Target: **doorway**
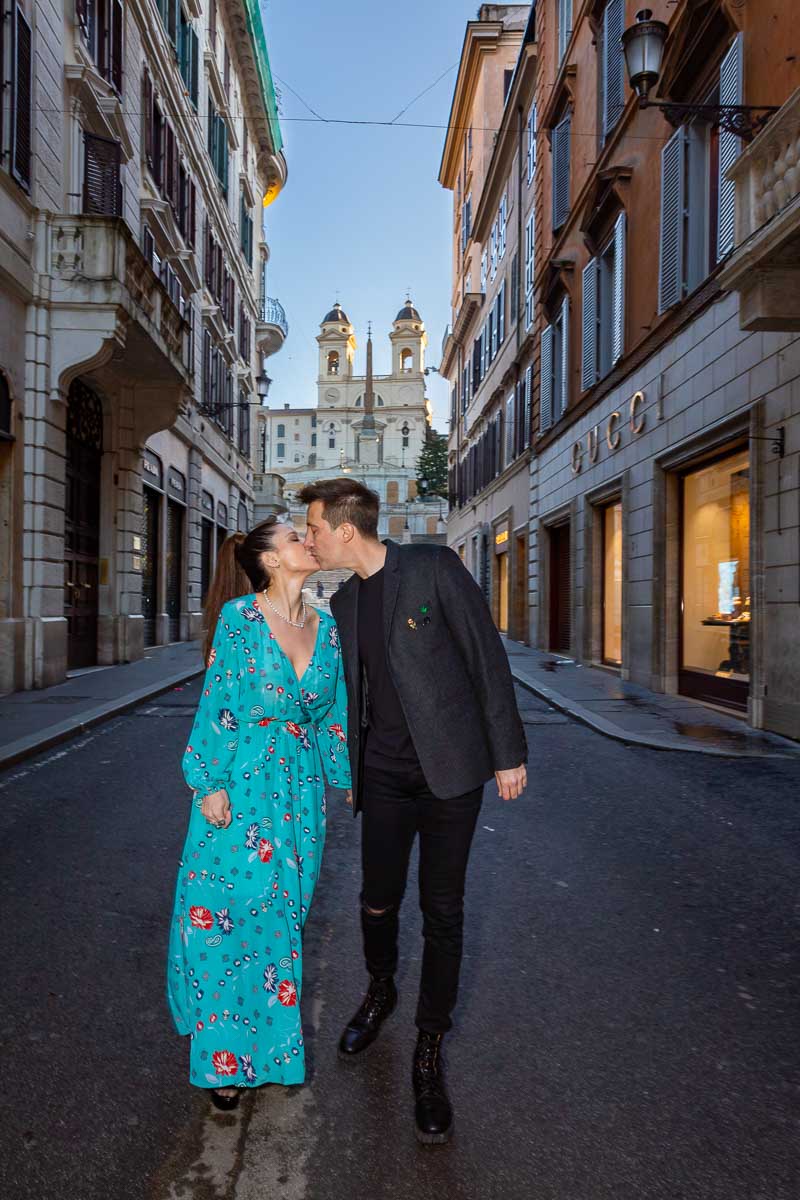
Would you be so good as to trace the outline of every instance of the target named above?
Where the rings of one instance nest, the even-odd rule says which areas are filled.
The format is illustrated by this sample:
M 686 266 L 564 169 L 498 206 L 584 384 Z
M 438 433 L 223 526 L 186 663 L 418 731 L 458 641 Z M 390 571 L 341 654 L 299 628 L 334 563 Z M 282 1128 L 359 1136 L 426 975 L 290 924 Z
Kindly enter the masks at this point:
M 158 585 L 159 541 L 161 498 L 160 494 L 144 485 L 141 543 L 142 547 L 142 607 L 144 626 L 144 646 L 149 647 L 155 645 Z
M 512 636 L 521 642 L 528 642 L 528 574 L 527 551 L 527 537 L 524 533 L 515 535 L 514 548 L 515 558 L 513 576 L 513 611 Z
M 167 519 L 166 592 L 169 641 L 174 642 L 180 640 L 180 622 L 182 591 L 182 576 L 184 513 L 183 506 L 170 499 L 167 503 Z
M 572 628 L 571 615 L 572 611 L 571 594 L 571 546 L 570 527 L 567 522 L 549 529 L 549 650 L 565 654 L 570 654 Z
M 622 663 L 622 504 L 620 500 L 606 506 L 602 512 L 603 571 L 602 580 L 602 662 L 608 665 L 620 667 Z
M 97 394 L 80 380 L 75 380 L 70 387 L 68 398 L 65 476 L 66 491 L 65 504 L 64 577 L 64 612 L 67 622 L 67 669 L 78 669 L 97 665 L 99 533 L 103 422 L 101 401 Z
M 507 634 L 509 626 L 509 555 L 507 549 L 496 556 L 497 572 L 497 624 L 501 633 Z

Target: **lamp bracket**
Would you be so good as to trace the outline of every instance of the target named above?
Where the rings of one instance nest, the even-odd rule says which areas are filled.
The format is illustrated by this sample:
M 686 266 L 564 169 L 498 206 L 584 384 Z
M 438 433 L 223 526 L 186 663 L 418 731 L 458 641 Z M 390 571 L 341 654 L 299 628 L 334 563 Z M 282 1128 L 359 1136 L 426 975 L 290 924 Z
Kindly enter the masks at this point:
M 786 448 L 786 431 L 785 424 L 777 427 L 774 433 L 766 436 L 758 435 L 750 435 L 751 440 L 770 442 L 772 453 L 782 460 L 785 456 Z
M 652 102 L 644 99 L 639 106 L 643 108 L 656 108 L 663 112 L 670 123 L 675 127 L 695 119 L 704 119 L 717 126 L 722 130 L 736 135 L 749 142 L 779 109 L 773 106 L 721 105 L 665 102 Z

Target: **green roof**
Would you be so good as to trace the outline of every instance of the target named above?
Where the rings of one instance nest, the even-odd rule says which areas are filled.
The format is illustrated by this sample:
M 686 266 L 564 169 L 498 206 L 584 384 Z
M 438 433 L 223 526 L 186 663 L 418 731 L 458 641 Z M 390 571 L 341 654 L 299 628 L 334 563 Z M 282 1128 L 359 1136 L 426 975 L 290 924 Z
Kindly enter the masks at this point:
M 258 0 L 244 0 L 248 29 L 254 48 L 262 95 L 269 122 L 275 154 L 282 149 L 283 141 L 278 114 L 277 103 L 267 47 L 265 32 Z

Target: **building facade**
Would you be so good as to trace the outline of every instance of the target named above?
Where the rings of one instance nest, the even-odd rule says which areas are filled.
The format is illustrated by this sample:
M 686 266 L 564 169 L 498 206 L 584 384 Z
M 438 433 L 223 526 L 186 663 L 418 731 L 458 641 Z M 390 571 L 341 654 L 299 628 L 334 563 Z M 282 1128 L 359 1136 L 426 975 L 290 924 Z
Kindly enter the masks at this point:
M 800 345 L 798 311 L 798 60 L 793 5 L 776 1 L 766 22 L 754 4 L 654 2 L 653 17 L 665 24 L 663 58 L 644 107 L 628 83 L 621 35 L 635 24 L 634 5 L 617 0 L 572 5 L 571 0 L 543 0 L 534 7 L 538 61 L 534 271 L 533 440 L 530 600 L 533 644 L 611 669 L 654 690 L 685 695 L 741 712 L 753 725 L 800 738 Z M 720 105 L 780 106 L 748 147 L 738 128 L 720 119 Z
M 61 680 L 68 670 L 137 659 L 148 645 L 197 636 L 218 542 L 232 529 L 248 527 L 253 509 L 252 423 L 265 356 L 280 348 L 288 330 L 281 308 L 265 294 L 267 247 L 261 229 L 262 199 L 278 193 L 287 177 L 263 27 L 255 0 L 229 4 L 212 0 L 76 0 L 75 6 L 5 4 L 2 49 L 4 78 L 14 78 L 14 104 L 3 108 L 0 184 L 0 278 L 4 315 L 0 336 L 0 524 L 4 541 L 0 579 L 0 690 L 44 686 Z
M 451 401 L 449 446 L 450 510 L 447 537 L 483 589 L 500 630 L 521 641 L 528 641 L 529 508 L 531 459 L 533 198 L 536 157 L 534 92 L 536 76 L 535 19 L 529 5 L 481 5 L 477 19 L 467 24 L 438 181 L 453 193 L 452 271 L 451 290 L 452 324 L 445 333 L 440 370 L 450 383 Z
M 423 320 L 409 299 L 398 312 L 390 332 L 392 371 L 387 375 L 375 375 L 372 369 L 372 335 L 368 333 L 365 374 L 355 374 L 356 340 L 354 327 L 338 302 L 324 317 L 317 338 L 319 357 L 316 406 L 307 408 L 261 408 L 257 413 L 257 452 L 256 509 L 259 514 L 271 511 L 277 494 L 281 492 L 297 527 L 304 527 L 305 511 L 293 501 L 302 484 L 326 477 L 351 473 L 377 492 L 381 498 L 380 537 L 438 539 L 443 535 L 445 507 L 443 500 L 421 496 L 417 481 L 417 463 L 430 426 L 430 407 L 425 391 L 425 348 L 428 340 Z

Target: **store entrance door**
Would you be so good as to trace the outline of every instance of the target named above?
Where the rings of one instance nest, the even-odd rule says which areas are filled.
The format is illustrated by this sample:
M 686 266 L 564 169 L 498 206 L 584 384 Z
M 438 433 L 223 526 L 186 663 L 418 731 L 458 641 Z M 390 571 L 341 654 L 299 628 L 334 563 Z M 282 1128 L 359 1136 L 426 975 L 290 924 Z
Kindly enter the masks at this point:
M 549 532 L 550 546 L 549 580 L 550 586 L 549 625 L 549 650 L 569 655 L 571 647 L 571 612 L 572 608 L 571 585 L 570 525 L 567 523 L 551 528 Z

